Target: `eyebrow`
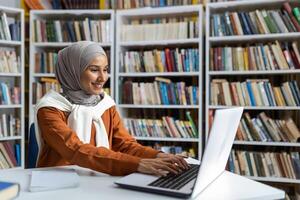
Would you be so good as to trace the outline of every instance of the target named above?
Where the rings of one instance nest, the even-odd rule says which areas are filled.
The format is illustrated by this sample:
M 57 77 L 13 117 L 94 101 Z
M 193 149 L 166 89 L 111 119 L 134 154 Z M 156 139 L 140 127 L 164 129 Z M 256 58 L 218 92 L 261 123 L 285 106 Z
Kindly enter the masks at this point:
M 102 66 L 98 65 L 90 65 L 87 67 L 98 67 L 98 68 Z M 103 68 L 109 68 L 109 65 L 107 65 Z

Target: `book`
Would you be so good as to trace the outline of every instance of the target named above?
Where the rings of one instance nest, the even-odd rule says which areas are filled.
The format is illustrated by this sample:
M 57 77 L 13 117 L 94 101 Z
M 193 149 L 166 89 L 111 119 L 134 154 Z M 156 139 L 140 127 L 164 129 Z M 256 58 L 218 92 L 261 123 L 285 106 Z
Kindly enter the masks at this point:
M 12 199 L 16 198 L 19 194 L 20 190 L 20 185 L 17 183 L 10 182 L 6 182 L 0 181 L 0 199 L 5 200 Z

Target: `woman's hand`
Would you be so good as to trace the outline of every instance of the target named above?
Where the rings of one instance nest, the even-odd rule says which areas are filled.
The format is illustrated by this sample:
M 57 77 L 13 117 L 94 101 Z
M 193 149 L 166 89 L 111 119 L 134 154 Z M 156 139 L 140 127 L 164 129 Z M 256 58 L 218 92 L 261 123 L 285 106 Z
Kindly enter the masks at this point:
M 142 173 L 158 175 L 159 176 L 164 176 L 170 172 L 174 174 L 177 174 L 189 168 L 189 166 L 184 159 L 180 156 L 176 156 L 171 154 L 159 153 L 156 158 L 152 159 L 142 159 L 139 164 L 137 171 Z
M 183 170 L 186 170 L 190 168 L 188 167 L 190 167 L 186 161 L 185 161 L 183 156 L 171 154 L 165 153 L 158 153 L 157 156 L 157 158 L 166 158 L 170 159 L 172 163 L 178 166 Z

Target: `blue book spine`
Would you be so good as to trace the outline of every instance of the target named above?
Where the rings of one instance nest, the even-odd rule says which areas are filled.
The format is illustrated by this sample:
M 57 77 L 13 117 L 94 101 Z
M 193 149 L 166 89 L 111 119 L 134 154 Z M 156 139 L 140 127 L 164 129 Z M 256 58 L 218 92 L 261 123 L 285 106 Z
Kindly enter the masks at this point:
M 244 24 L 244 28 L 245 28 L 247 33 L 250 34 L 254 34 L 251 32 L 250 25 L 248 23 L 244 12 L 241 12 L 240 14 L 243 22 Z
M 159 82 L 160 92 L 161 96 L 160 94 L 161 97 L 161 100 L 163 105 L 166 105 L 166 101 L 163 87 L 164 87 L 162 82 Z
M 263 86 L 265 90 L 267 98 L 268 98 L 268 103 L 269 101 L 270 106 L 275 106 L 273 103 L 272 97 L 270 93 L 269 89 L 267 85 L 267 82 L 263 82 Z
M 300 100 L 297 96 L 296 89 L 295 90 L 294 86 L 292 82 L 289 82 L 289 86 L 291 90 L 292 94 L 297 106 L 300 106 Z
M 172 82 L 170 85 L 169 83 L 171 95 L 172 97 L 172 102 L 171 100 L 172 104 L 173 104 L 177 105 L 178 103 L 176 97 L 175 88 L 175 84 Z
M 267 65 L 267 57 L 265 53 L 264 48 L 262 44 L 259 45 L 259 46 L 261 50 L 263 60 L 265 68 Z
M 168 104 L 169 106 L 170 102 L 168 95 L 169 91 L 168 89 L 168 85 L 165 83 L 163 83 L 163 94 L 165 98 L 165 102 L 167 106 Z
M 193 86 L 192 88 L 193 98 L 192 97 L 193 101 L 193 105 L 197 105 L 198 104 L 197 91 L 197 87 Z
M 300 101 L 300 91 L 298 86 L 296 80 L 293 80 L 292 83 L 294 87 L 296 94 L 297 97 Z
M 246 84 L 248 93 L 250 98 L 251 106 L 256 106 L 256 104 L 254 96 L 251 85 L 251 82 L 247 81 Z
M 166 63 L 165 52 L 164 51 L 160 51 L 161 56 L 161 60 L 164 68 L 164 71 L 167 72 L 167 67 L 166 69 L 167 64 Z
M 17 163 L 17 166 L 21 166 L 21 157 L 20 144 L 15 144 L 15 155 Z

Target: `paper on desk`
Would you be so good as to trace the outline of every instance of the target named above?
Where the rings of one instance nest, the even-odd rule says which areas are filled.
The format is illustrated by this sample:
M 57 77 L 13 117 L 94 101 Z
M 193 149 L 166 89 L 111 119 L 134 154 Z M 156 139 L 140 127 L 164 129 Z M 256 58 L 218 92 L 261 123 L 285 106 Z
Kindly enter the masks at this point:
M 189 157 L 188 158 L 184 158 L 187 163 L 190 164 L 198 164 L 199 166 L 200 162 L 200 161 L 196 159 Z
M 34 192 L 50 190 L 53 190 L 66 188 L 75 187 L 79 186 L 79 177 L 77 173 L 76 173 L 74 169 L 54 169 L 52 170 L 46 170 L 32 171 L 31 177 L 31 181 L 29 189 L 29 191 Z

